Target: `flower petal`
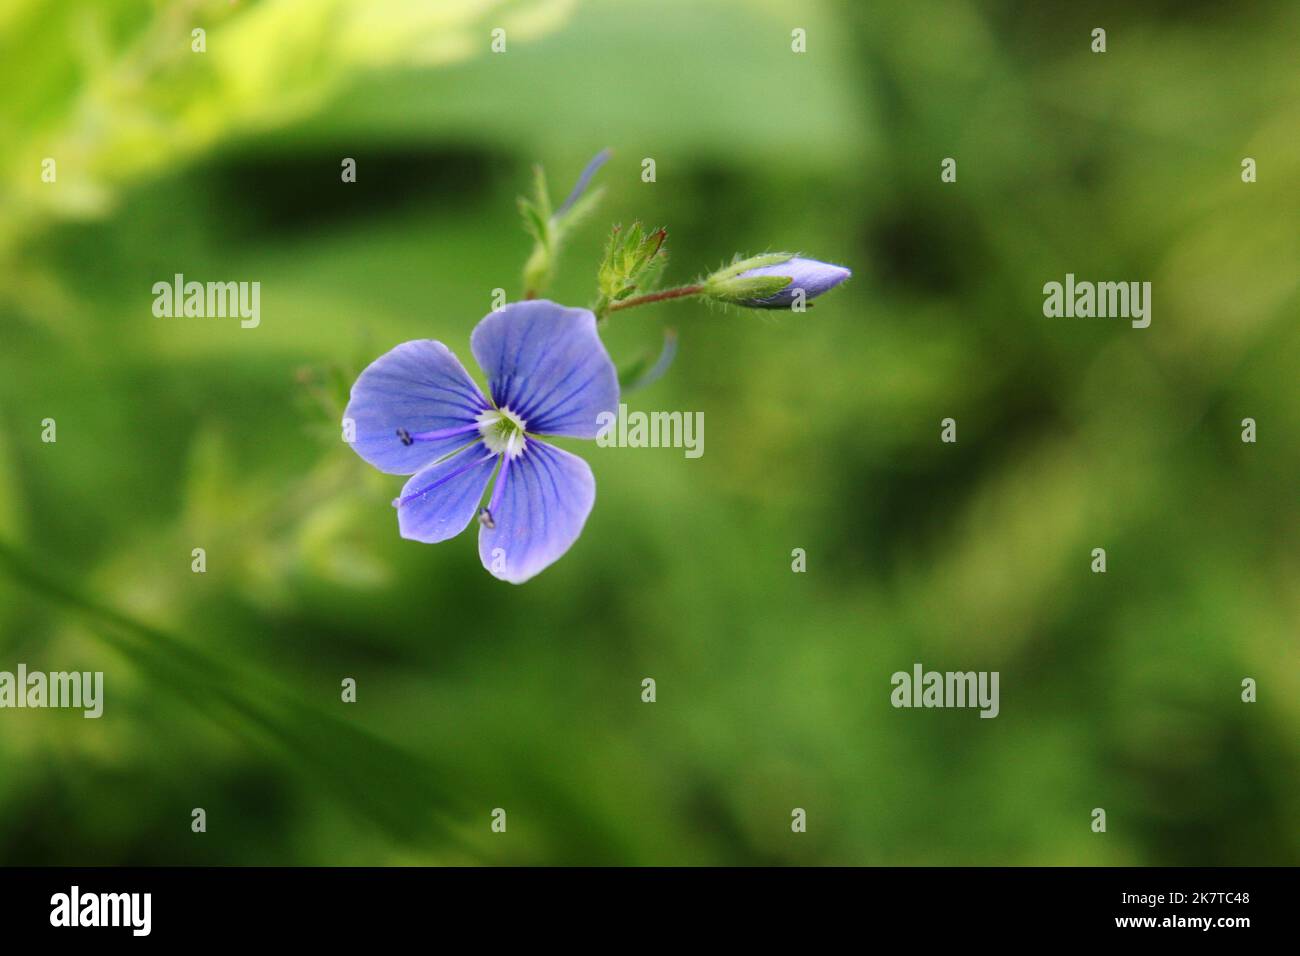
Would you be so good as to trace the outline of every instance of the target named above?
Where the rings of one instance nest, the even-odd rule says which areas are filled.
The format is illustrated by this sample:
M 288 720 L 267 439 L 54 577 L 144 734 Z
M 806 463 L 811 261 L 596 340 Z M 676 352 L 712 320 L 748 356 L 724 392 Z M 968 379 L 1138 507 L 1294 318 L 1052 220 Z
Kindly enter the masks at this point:
M 369 463 L 385 473 L 409 475 L 478 437 L 474 418 L 490 404 L 453 353 L 439 341 L 419 340 L 403 343 L 372 362 L 355 381 L 343 420 L 354 422 L 353 449 Z M 403 429 L 407 439 L 398 434 Z
M 493 527 L 482 526 L 479 535 L 480 557 L 485 568 L 497 578 L 517 584 L 526 581 L 562 556 L 579 536 L 595 501 L 595 482 L 590 468 L 582 458 L 532 438 L 522 454 L 510 461 L 503 477 L 504 487 L 494 490 Z
M 483 318 L 471 335 L 471 349 L 488 378 L 491 394 L 498 407 L 510 409 L 524 419 L 529 433 L 594 438 L 599 430 L 598 417 L 601 412 L 617 413 L 619 391 L 616 370 L 598 334 L 594 315 L 589 310 L 564 307 L 543 299 L 513 303 Z
M 401 497 L 394 502 L 398 512 L 400 534 L 404 538 L 429 543 L 446 540 L 460 533 L 475 515 L 490 478 L 498 456 L 488 452 L 481 443 L 428 467 L 412 476 L 404 486 Z

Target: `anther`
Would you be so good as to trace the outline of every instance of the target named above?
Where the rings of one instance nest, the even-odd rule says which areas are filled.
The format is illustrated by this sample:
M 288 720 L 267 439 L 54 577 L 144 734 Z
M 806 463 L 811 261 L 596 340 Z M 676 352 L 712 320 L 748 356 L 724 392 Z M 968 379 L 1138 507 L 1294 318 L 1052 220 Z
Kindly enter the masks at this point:
M 399 439 L 404 446 L 409 446 L 413 444 L 413 439 L 410 434 L 409 431 L 403 428 L 397 428 L 396 433 Z

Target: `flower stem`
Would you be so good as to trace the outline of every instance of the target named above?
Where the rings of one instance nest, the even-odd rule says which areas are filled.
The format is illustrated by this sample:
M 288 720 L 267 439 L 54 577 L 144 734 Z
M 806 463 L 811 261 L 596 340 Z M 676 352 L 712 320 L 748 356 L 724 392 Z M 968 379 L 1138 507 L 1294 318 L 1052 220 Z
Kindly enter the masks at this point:
M 699 294 L 703 289 L 703 285 L 695 284 L 656 292 L 630 298 L 610 305 L 608 309 L 609 312 L 617 311 L 641 305 Z

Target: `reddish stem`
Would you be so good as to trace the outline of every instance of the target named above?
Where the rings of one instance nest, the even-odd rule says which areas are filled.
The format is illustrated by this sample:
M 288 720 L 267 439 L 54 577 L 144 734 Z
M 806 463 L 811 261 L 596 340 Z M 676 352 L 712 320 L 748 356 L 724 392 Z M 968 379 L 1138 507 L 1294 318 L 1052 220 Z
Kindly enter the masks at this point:
M 699 294 L 704 287 L 697 284 L 670 289 L 631 298 L 612 304 L 607 311 L 611 312 L 646 304 Z

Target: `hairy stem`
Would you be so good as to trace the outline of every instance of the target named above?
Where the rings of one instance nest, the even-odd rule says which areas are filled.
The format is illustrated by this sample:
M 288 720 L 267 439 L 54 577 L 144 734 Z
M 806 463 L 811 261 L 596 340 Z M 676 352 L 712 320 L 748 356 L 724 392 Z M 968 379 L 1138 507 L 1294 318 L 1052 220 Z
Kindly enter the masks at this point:
M 703 289 L 703 285 L 695 284 L 656 292 L 630 298 L 610 305 L 608 311 L 613 312 L 641 305 L 699 294 Z

